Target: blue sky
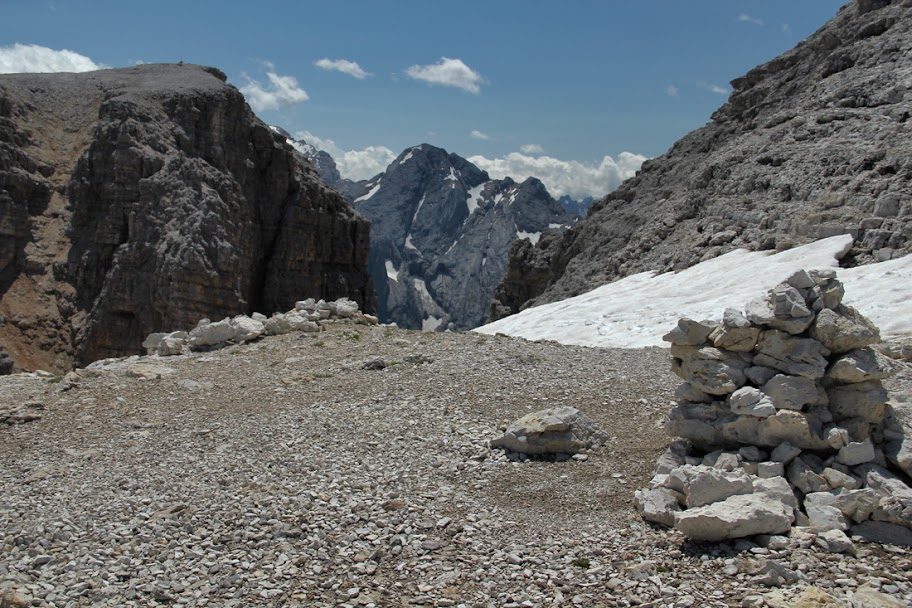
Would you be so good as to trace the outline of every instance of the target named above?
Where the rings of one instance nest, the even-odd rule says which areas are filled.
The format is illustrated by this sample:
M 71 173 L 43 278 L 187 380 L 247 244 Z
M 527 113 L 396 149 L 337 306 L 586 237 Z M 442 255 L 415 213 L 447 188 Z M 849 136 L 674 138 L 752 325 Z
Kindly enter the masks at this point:
M 841 0 L 645 0 L 640 2 L 588 1 L 548 2 L 533 0 L 356 2 L 347 0 L 283 2 L 160 2 L 4 0 L 0 9 L 0 71 L 13 71 L 22 54 L 37 54 L 31 45 L 75 52 L 98 66 L 123 67 L 142 62 L 187 62 L 218 66 L 242 90 L 263 120 L 302 135 L 336 155 L 343 173 L 363 179 L 410 145 L 427 142 L 472 159 L 493 174 L 538 172 L 555 194 L 604 194 L 637 167 L 642 158 L 660 155 L 681 136 L 705 123 L 726 98 L 729 80 L 795 46 L 837 13 Z

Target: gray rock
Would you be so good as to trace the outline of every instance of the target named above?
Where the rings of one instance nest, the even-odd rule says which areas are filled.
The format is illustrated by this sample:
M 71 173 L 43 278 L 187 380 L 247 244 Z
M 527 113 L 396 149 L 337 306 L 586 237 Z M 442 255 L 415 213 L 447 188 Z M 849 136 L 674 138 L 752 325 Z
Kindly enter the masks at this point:
M 742 387 L 733 393 L 729 399 L 730 408 L 736 414 L 764 418 L 775 415 L 776 409 L 772 400 L 765 394 L 758 389 L 751 387 Z
M 748 494 L 753 492 L 753 486 L 748 476 L 742 471 L 726 471 L 704 465 L 693 466 L 685 465 L 670 472 L 668 485 L 673 489 L 679 491 L 685 495 L 685 503 L 688 508 L 697 507 L 720 501 L 737 494 Z
M 763 494 L 742 494 L 729 497 L 725 500 L 675 513 L 675 528 L 686 536 L 695 540 L 714 542 L 763 534 L 783 534 L 789 530 L 794 519 L 793 509 L 782 502 L 771 498 Z
M 787 442 L 781 442 L 771 452 L 770 457 L 771 461 L 783 463 L 783 465 L 787 465 L 801 453 L 801 449 L 794 446 Z
M 814 320 L 814 315 L 807 309 L 801 296 L 794 288 L 787 286 L 779 286 L 766 298 L 758 298 L 748 303 L 745 309 L 745 315 L 752 323 L 771 329 L 781 330 L 790 334 L 799 334 L 806 330 Z M 806 311 L 803 315 L 794 317 L 793 313 L 802 310 Z
M 912 479 L 912 437 L 908 436 L 901 436 L 888 442 L 884 447 L 884 454 L 890 461 L 902 470 Z
M 880 339 L 879 330 L 866 318 L 852 308 L 840 306 L 835 309 L 825 309 L 819 312 L 814 324 L 810 327 L 809 332 L 810 337 L 820 342 L 833 353 L 844 353 L 878 343 Z
M 217 322 L 202 323 L 189 332 L 188 342 L 192 348 L 203 348 L 220 344 L 232 340 L 235 334 L 235 329 L 231 324 L 230 319 L 227 318 Z
M 816 402 L 819 397 L 817 384 L 812 380 L 803 377 L 778 374 L 762 385 L 762 392 L 769 397 L 776 409 L 800 410 L 806 405 Z
M 676 498 L 667 492 L 659 489 L 647 489 L 645 490 L 637 490 L 634 495 L 634 506 L 643 518 L 647 521 L 670 527 L 674 526 L 675 514 L 681 510 Z
M 833 362 L 827 371 L 826 376 L 829 380 L 839 383 L 856 383 L 871 380 L 882 380 L 893 376 L 901 370 L 900 366 L 891 359 L 870 347 L 866 347 L 848 352 Z
M 842 530 L 833 529 L 819 533 L 814 543 L 829 553 L 843 553 L 855 556 L 856 550 L 854 543 Z
M 698 348 L 690 346 L 672 345 L 671 352 L 673 359 L 672 370 L 680 377 L 702 392 L 713 395 L 725 395 L 733 392 L 745 384 L 746 380 L 743 370 L 748 366 L 746 361 L 739 356 L 710 347 Z
M 789 483 L 805 494 L 827 491 L 830 487 L 825 479 L 817 473 L 801 458 L 795 458 L 787 468 L 787 478 Z
M 886 411 L 887 393 L 880 381 L 874 380 L 852 384 L 834 386 L 827 389 L 827 394 L 829 401 L 829 409 L 836 421 L 857 418 L 876 424 L 883 422 Z
M 800 376 L 814 380 L 823 377 L 828 363 L 826 356 L 830 354 L 829 350 L 816 340 L 804 338 L 795 338 L 782 331 L 773 330 L 762 333 L 757 346 L 757 354 L 754 358 L 754 364 L 773 368 L 792 376 Z
M 909 528 L 881 521 L 865 521 L 852 527 L 850 531 L 853 538 L 866 542 L 882 544 L 889 544 L 907 547 L 912 547 L 912 532 Z
M 575 454 L 585 449 L 601 447 L 608 436 L 587 416 L 575 408 L 565 406 L 531 413 L 510 424 L 502 437 L 490 442 L 491 447 L 504 449 L 511 452 L 534 455 L 562 453 Z
M 809 526 L 821 531 L 834 530 L 844 531 L 849 529 L 850 523 L 836 503 L 838 498 L 833 494 L 827 491 L 809 492 L 804 499 L 804 508 L 809 521 Z
M 760 329 L 752 325 L 750 321 L 736 309 L 729 308 L 724 311 L 722 323 L 712 331 L 709 337 L 715 347 L 735 352 L 750 352 L 754 347 L 760 334 Z
M 681 318 L 678 322 L 676 328 L 664 335 L 662 339 L 673 344 L 687 346 L 703 346 L 711 334 L 718 326 L 718 324 L 710 321 L 697 321 L 685 318 Z
M 750 382 L 756 386 L 762 386 L 773 377 L 779 374 L 778 370 L 769 367 L 759 366 L 752 366 L 747 368 L 744 372 Z
M 840 448 L 836 458 L 837 462 L 847 466 L 853 466 L 873 461 L 875 458 L 875 451 L 874 446 L 870 439 L 863 442 L 852 442 Z
M 245 315 L 240 315 L 231 319 L 230 324 L 233 330 L 233 335 L 231 339 L 235 342 L 245 342 L 253 340 L 261 336 L 265 332 L 265 328 L 264 324 Z

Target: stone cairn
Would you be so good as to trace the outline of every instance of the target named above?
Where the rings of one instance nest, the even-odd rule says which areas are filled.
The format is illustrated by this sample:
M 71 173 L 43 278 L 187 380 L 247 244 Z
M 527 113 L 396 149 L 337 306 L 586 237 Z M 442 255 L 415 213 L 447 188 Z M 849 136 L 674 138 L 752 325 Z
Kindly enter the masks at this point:
M 201 320 L 193 330 L 150 334 L 142 344 L 149 355 L 167 356 L 183 354 L 189 350 L 208 350 L 229 343 L 241 343 L 250 341 L 265 335 L 277 335 L 295 332 L 322 332 L 321 322 L 333 319 L 351 319 L 371 325 L 379 324 L 377 317 L 360 312 L 357 303 L 347 298 L 342 298 L 332 302 L 310 298 L 296 303 L 293 309 L 285 313 L 275 313 L 270 317 L 255 312 L 252 316 L 242 315 L 215 322 L 205 319 Z
M 684 380 L 676 392 L 678 402 L 665 422 L 668 435 L 679 438 L 659 459 L 649 487 L 636 492 L 635 505 L 645 520 L 673 527 L 694 540 L 715 541 L 752 536 L 811 535 L 816 543 L 831 551 L 854 553 L 853 538 L 912 546 L 912 490 L 905 475 L 912 475 L 912 438 L 904 438 L 881 381 L 896 373 L 900 365 L 871 346 L 880 342 L 879 330 L 857 311 L 840 303 L 845 290 L 833 271 L 798 271 L 763 297 L 748 303 L 744 314 L 727 308 L 721 322 L 682 320 L 664 339 L 671 342 L 672 370 Z

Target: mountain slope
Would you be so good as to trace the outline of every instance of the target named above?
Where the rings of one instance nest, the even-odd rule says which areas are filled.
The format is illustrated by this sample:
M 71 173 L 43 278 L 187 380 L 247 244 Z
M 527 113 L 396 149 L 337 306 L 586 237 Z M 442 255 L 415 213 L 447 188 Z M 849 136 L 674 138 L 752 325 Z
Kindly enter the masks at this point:
M 160 329 L 189 328 L 200 318 L 285 309 L 303 297 L 352 297 L 368 310 L 373 309 L 373 290 L 366 270 L 370 227 L 340 196 L 325 186 L 310 166 L 253 114 L 240 94 L 217 69 L 183 65 L 149 65 L 79 74 L 22 74 L 0 76 L 0 235 L 0 346 L 19 367 L 62 371 L 74 364 L 141 351 L 144 336 Z
M 386 322 L 396 322 L 400 327 L 430 329 L 469 329 L 484 323 L 493 290 L 503 275 L 510 245 L 517 239 L 537 240 L 545 230 L 565 227 L 573 220 L 548 193 L 540 181 L 530 178 L 520 184 L 511 179 L 491 180 L 488 174 L 463 158 L 427 144 L 405 150 L 382 174 L 364 182 L 334 179 L 339 174 L 329 156 L 301 142 L 294 145 L 307 156 L 325 179 L 333 183 L 371 223 L 370 273 L 377 291 L 379 317 Z
M 912 198 L 909 187 L 912 171 L 907 152 L 912 142 L 912 3 L 886 0 L 864 0 L 846 5 L 833 20 L 793 50 L 733 81 L 734 92 L 708 125 L 684 137 L 663 156 L 643 164 L 640 173 L 591 208 L 588 218 L 563 234 L 539 241 L 535 248 L 520 242 L 513 247 L 504 280 L 496 290 L 491 316 L 496 319 L 530 306 L 574 296 L 616 279 L 645 270 L 679 270 L 739 247 L 757 250 L 784 249 L 837 234 L 852 234 L 855 242 L 842 264 L 855 265 L 902 255 L 912 249 Z

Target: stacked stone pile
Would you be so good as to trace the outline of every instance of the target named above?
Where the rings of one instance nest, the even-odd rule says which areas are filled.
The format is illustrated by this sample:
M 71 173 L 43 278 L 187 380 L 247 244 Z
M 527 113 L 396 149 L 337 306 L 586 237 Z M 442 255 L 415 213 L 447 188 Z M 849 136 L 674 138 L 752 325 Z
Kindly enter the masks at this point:
M 373 325 L 378 323 L 377 317 L 360 312 L 357 303 L 345 297 L 331 302 L 310 298 L 297 302 L 292 310 L 285 313 L 274 313 L 270 318 L 258 312 L 251 316 L 241 315 L 215 322 L 203 318 L 191 332 L 177 331 L 166 333 L 153 333 L 142 343 L 149 355 L 168 356 L 181 354 L 189 350 L 205 350 L 229 343 L 241 343 L 250 341 L 265 335 L 277 335 L 295 332 L 318 332 L 322 330 L 321 322 L 334 319 L 350 319 Z
M 678 399 L 665 424 L 668 435 L 679 438 L 659 460 L 649 488 L 636 492 L 635 505 L 646 520 L 674 527 L 693 539 L 711 541 L 749 536 L 786 534 L 793 526 L 808 527 L 822 545 L 836 552 L 853 552 L 853 544 L 846 532 L 866 539 L 912 545 L 912 489 L 906 476 L 912 474 L 912 439 L 904 437 L 901 426 L 894 420 L 882 380 L 898 372 L 900 364 L 871 347 L 879 342 L 879 330 L 857 311 L 840 303 L 845 292 L 834 271 L 797 272 L 762 298 L 749 302 L 744 313 L 728 308 L 721 322 L 683 320 L 664 338 L 672 344 L 673 371 L 684 380 L 675 394 Z

